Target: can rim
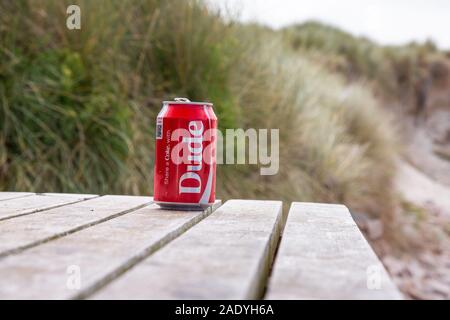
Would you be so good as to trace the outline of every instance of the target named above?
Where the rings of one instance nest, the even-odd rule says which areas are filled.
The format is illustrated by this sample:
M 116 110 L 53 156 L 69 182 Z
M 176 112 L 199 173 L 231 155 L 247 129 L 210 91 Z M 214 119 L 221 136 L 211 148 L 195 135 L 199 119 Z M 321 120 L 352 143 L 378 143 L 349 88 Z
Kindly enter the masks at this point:
M 190 105 L 188 104 L 195 105 L 204 105 L 213 106 L 213 103 L 207 102 L 203 102 L 185 101 L 163 101 L 164 104 L 169 104 L 174 105 L 172 104 L 186 105 Z
M 212 103 L 206 102 L 192 102 L 187 98 L 181 97 L 177 97 L 172 101 L 163 101 L 164 104 L 188 104 L 201 105 L 205 105 L 212 106 Z

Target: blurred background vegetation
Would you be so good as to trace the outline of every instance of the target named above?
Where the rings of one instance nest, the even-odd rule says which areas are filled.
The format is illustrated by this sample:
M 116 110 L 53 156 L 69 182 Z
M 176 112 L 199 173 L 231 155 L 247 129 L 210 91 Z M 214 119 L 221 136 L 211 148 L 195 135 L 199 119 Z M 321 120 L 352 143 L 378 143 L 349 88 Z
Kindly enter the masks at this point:
M 359 85 L 346 86 L 340 77 L 333 75 L 311 61 L 307 55 L 298 55 L 283 43 L 283 34 L 275 34 L 258 27 L 249 27 L 226 23 L 199 2 L 172 1 L 79 1 L 83 16 L 81 32 L 65 29 L 67 3 L 52 1 L 2 2 L 1 88 L 1 188 L 12 190 L 152 194 L 152 169 L 155 115 L 160 109 L 162 100 L 184 95 L 192 99 L 213 101 L 222 128 L 281 128 L 282 171 L 275 177 L 259 177 L 258 168 L 219 167 L 219 197 L 281 198 L 320 201 L 344 202 L 376 211 L 376 202 L 391 196 L 380 191 L 389 182 L 394 144 L 390 128 L 380 116 L 370 91 Z M 298 40 L 292 40 L 293 48 L 298 49 Z
M 218 166 L 217 192 L 219 199 L 248 198 L 308 201 L 344 203 L 355 213 L 382 220 L 385 238 L 402 246 L 411 243 L 398 226 L 404 222 L 399 216 L 405 211 L 404 202 L 395 188 L 396 160 L 403 155 L 402 133 L 393 115 L 419 112 L 424 98 L 423 85 L 430 76 L 445 78 L 449 58 L 430 42 L 396 47 L 381 46 L 367 39 L 355 37 L 332 27 L 310 22 L 276 31 L 257 25 L 244 25 L 226 20 L 199 1 L 168 0 L 164 1 L 101 0 L 95 1 L 84 0 L 70 1 L 19 0 L 0 2 L 0 190 L 151 195 L 153 191 L 153 159 L 155 118 L 164 100 L 183 95 L 193 100 L 213 101 L 221 128 L 280 128 L 280 173 L 274 176 L 260 176 L 257 166 Z M 65 27 L 67 5 L 80 4 L 82 15 L 82 30 L 69 30 Z M 390 110 L 385 105 L 401 105 Z

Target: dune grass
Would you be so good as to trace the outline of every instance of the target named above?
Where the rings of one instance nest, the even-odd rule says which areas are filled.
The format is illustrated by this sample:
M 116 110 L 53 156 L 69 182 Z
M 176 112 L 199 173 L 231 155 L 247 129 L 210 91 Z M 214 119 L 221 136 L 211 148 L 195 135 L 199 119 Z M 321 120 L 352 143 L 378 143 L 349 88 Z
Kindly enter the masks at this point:
M 431 40 L 421 43 L 411 43 L 401 46 L 382 46 L 364 37 L 357 37 L 339 29 L 316 22 L 311 21 L 302 24 L 286 27 L 281 31 L 285 44 L 299 54 L 308 56 L 322 65 L 326 66 L 328 70 L 342 74 L 349 81 L 363 81 L 370 85 L 377 95 L 388 100 L 394 99 L 403 104 L 413 106 L 421 103 L 420 99 L 421 91 L 426 90 L 426 83 L 437 77 L 433 73 L 433 65 L 442 64 L 446 67 L 440 69 L 448 69 L 448 56 L 439 50 Z
M 65 28 L 65 9 L 68 2 L 22 0 L 0 3 L 0 190 L 143 194 L 152 194 L 154 122 L 162 100 L 180 96 L 214 102 L 221 128 L 280 128 L 280 173 L 274 176 L 260 176 L 258 166 L 219 166 L 218 171 L 218 197 L 225 200 L 229 197 L 346 203 L 351 209 L 388 218 L 394 210 L 396 199 L 391 187 L 396 151 L 395 133 L 386 114 L 379 108 L 369 89 L 361 84 L 348 84 L 343 77 L 333 74 L 312 56 L 292 51 L 282 36 L 255 26 L 243 26 L 223 21 L 218 13 L 213 12 L 197 1 L 70 1 L 80 5 L 82 10 L 82 31 L 70 31 Z

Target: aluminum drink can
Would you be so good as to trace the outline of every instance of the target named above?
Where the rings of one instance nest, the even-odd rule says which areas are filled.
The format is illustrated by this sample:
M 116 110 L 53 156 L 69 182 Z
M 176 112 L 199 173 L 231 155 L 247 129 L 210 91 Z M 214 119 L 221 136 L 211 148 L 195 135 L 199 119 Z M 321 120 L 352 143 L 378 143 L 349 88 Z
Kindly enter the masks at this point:
M 213 110 L 212 103 L 204 102 L 192 102 L 185 98 L 175 98 L 174 101 L 164 101 L 156 122 L 156 138 L 154 176 L 154 201 L 163 208 L 167 209 L 188 210 L 199 210 L 213 204 L 215 200 L 217 125 L 217 118 Z

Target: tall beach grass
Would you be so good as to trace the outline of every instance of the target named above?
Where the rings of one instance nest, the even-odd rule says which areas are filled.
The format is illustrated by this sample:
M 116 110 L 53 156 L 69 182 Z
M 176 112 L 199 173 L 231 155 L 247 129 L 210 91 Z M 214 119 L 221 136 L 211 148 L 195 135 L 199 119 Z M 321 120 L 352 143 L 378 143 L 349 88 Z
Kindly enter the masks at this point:
M 224 21 L 217 12 L 207 9 L 200 1 L 131 1 L 70 1 L 80 5 L 82 12 L 82 29 L 78 31 L 65 28 L 67 1 L 22 0 L 13 2 L 1 1 L 0 7 L 0 190 L 111 193 L 150 195 L 152 191 L 154 122 L 162 100 L 180 96 L 214 102 L 221 128 L 280 128 L 280 173 L 273 176 L 260 176 L 258 166 L 218 166 L 218 197 L 224 199 L 232 197 L 345 203 L 353 210 L 388 218 L 395 209 L 395 195 L 391 188 L 396 151 L 396 139 L 389 118 L 378 106 L 370 90 L 362 84 L 348 84 L 342 76 L 334 75 L 311 56 L 294 52 L 280 35 L 255 26 L 244 26 Z

